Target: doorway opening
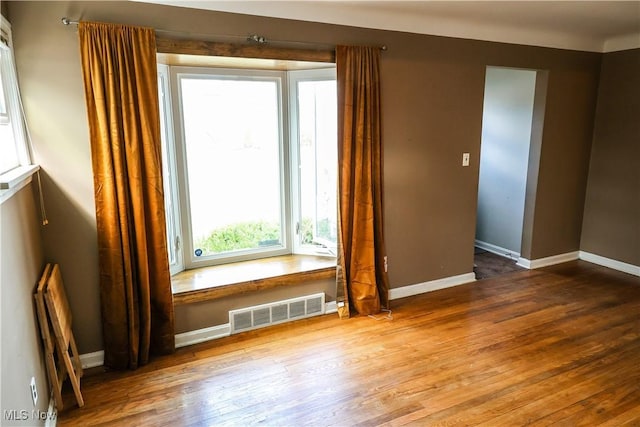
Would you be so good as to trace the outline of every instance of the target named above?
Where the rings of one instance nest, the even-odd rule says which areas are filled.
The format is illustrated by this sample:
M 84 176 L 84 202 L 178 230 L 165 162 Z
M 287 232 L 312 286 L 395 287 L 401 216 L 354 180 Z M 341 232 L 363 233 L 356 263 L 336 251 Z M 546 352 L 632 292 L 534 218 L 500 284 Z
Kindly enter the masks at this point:
M 546 96 L 547 72 L 543 71 L 489 66 L 486 70 L 478 191 L 478 197 L 474 259 L 474 270 L 478 279 L 491 277 L 524 268 L 519 265 L 530 256 L 536 191 Z

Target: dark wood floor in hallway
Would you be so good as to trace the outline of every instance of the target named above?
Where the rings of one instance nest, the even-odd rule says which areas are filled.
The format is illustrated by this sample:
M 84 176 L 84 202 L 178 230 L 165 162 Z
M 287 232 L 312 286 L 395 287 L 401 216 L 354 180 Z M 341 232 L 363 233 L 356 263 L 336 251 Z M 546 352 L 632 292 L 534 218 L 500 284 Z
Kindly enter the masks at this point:
M 137 371 L 100 373 L 83 378 L 84 408 L 65 409 L 58 417 L 58 425 L 218 426 L 223 425 L 311 426 L 448 425 L 518 426 L 523 425 L 640 425 L 640 278 L 583 262 L 577 261 L 543 269 L 519 272 L 392 302 L 393 319 L 373 319 L 364 316 L 340 321 L 335 314 L 249 332 L 177 350 L 174 356 L 159 358 Z

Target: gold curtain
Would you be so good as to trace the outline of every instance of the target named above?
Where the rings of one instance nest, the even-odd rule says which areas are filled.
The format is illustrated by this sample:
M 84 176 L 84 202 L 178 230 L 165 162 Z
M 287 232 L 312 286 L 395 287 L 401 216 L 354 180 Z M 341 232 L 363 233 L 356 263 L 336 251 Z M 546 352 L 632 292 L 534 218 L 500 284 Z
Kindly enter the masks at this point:
M 372 47 L 338 46 L 336 52 L 338 92 L 338 173 L 339 189 L 337 299 L 338 311 L 341 317 L 349 316 L 351 309 L 359 314 L 377 314 L 382 307 L 388 308 L 388 279 L 385 270 L 385 249 L 383 236 L 382 203 L 382 160 L 380 94 L 380 49 Z
M 109 24 L 80 22 L 79 27 L 82 67 L 90 132 L 99 251 L 101 308 L 105 357 L 105 365 L 115 368 L 135 368 L 146 363 L 150 355 L 174 352 L 174 316 L 168 261 L 163 197 L 155 35 L 152 29 Z

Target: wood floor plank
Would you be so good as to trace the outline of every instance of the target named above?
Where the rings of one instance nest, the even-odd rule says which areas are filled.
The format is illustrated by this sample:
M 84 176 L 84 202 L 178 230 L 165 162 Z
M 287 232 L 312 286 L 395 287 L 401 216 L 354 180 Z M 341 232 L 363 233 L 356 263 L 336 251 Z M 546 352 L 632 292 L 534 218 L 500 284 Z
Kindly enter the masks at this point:
M 253 331 L 180 349 L 174 355 L 158 358 L 136 371 L 100 373 L 83 378 L 84 407 L 65 409 L 58 417 L 58 425 L 152 425 L 156 426 L 247 425 L 291 426 L 508 425 L 636 425 L 640 424 L 640 302 L 640 278 L 579 261 L 543 269 L 524 271 L 392 302 L 393 319 L 360 317 L 345 320 L 329 315 Z
M 538 414 L 555 410 L 562 411 L 569 407 L 582 404 L 603 384 L 615 384 L 611 376 L 611 371 L 626 378 L 635 371 L 633 359 L 638 355 L 639 347 L 634 346 L 623 351 L 618 347 L 615 353 L 583 363 L 577 363 L 575 368 L 559 372 L 538 382 L 533 381 L 529 386 L 519 384 L 508 392 L 478 405 L 471 406 L 465 410 L 456 412 L 456 417 L 463 423 L 470 423 L 489 426 L 502 425 L 526 425 L 538 420 Z M 626 369 L 618 370 L 618 366 L 622 366 Z M 556 419 L 563 419 L 561 415 Z

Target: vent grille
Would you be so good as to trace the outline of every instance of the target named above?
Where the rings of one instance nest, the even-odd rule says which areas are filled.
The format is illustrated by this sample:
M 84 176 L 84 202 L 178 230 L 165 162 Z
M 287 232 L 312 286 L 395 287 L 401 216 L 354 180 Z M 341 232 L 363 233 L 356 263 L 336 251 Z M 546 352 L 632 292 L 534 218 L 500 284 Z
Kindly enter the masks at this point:
M 321 293 L 312 295 L 241 309 L 229 311 L 230 334 L 236 333 L 290 321 L 324 314 L 325 302 L 325 297 L 324 293 Z

